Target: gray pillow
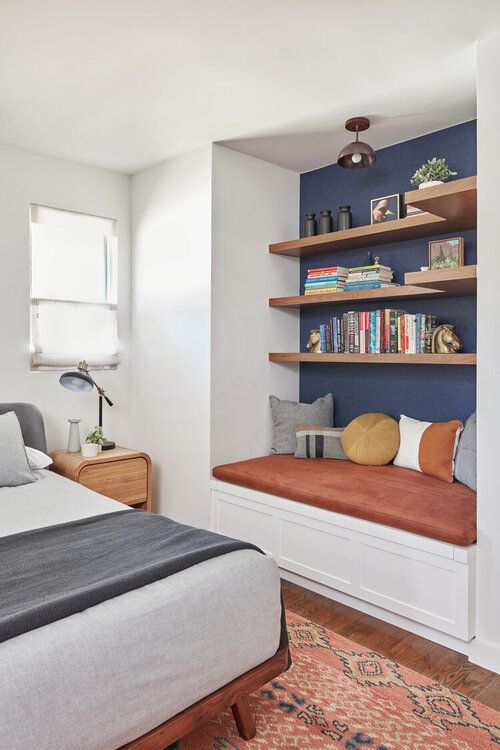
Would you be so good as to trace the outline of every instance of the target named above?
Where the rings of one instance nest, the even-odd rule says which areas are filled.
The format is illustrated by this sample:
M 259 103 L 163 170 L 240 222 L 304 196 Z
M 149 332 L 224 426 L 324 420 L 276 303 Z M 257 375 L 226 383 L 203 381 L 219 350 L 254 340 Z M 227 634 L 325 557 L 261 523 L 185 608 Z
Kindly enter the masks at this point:
M 334 402 L 332 393 L 320 398 L 311 404 L 299 403 L 280 399 L 274 396 L 270 396 L 270 402 L 273 425 L 271 454 L 294 454 L 297 447 L 295 432 L 295 425 L 299 423 L 317 424 L 326 427 L 333 427 Z
M 24 485 L 36 481 L 36 477 L 30 467 L 26 452 L 19 422 L 15 412 L 8 412 L 0 417 L 0 487 Z
M 295 429 L 297 448 L 294 455 L 295 458 L 324 458 L 332 459 L 349 460 L 342 447 L 341 440 L 342 432 L 344 428 L 324 427 L 320 425 L 296 424 Z
M 454 474 L 455 478 L 475 491 L 477 490 L 477 475 L 476 456 L 477 452 L 476 439 L 476 413 L 474 413 L 467 420 L 459 441 L 455 459 L 455 467 Z

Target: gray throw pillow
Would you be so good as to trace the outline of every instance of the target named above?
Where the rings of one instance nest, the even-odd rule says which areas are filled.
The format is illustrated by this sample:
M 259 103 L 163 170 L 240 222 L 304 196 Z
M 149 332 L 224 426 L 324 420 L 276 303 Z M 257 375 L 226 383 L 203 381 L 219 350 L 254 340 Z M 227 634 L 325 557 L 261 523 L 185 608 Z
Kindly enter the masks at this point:
M 344 428 L 324 427 L 320 425 L 299 424 L 295 426 L 297 446 L 294 456 L 296 458 L 324 458 L 332 459 L 349 460 L 342 447 L 341 440 L 342 432 Z
M 475 491 L 477 490 L 477 468 L 476 464 L 477 458 L 476 431 L 476 413 L 474 413 L 467 420 L 461 435 L 456 453 L 454 474 L 455 478 Z
M 8 412 L 0 417 L 0 487 L 24 485 L 36 481 L 36 477 L 31 468 L 27 456 L 20 426 L 17 416 L 14 412 Z
M 319 398 L 311 404 L 299 403 L 280 399 L 274 396 L 270 396 L 270 402 L 273 425 L 271 454 L 294 454 L 297 447 L 295 432 L 295 425 L 299 423 L 308 423 L 329 427 L 333 427 L 334 403 L 332 394 Z

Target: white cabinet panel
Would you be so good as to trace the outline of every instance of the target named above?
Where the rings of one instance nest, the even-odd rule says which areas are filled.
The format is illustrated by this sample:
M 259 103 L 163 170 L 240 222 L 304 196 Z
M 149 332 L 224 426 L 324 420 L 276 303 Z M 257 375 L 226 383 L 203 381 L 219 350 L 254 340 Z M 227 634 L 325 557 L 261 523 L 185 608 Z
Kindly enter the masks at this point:
M 244 540 L 254 544 L 268 554 L 273 552 L 273 519 L 272 514 L 266 513 L 264 507 L 257 507 L 253 504 L 248 508 L 232 500 L 231 496 L 218 493 L 218 505 L 216 511 L 216 531 L 222 534 Z
M 428 615 L 453 623 L 455 618 L 454 605 L 454 572 L 442 566 L 438 558 L 416 559 L 413 555 L 401 554 L 369 544 L 361 544 L 361 571 L 360 590 L 368 594 L 371 601 L 390 608 L 401 613 L 426 620 Z
M 343 584 L 351 584 L 352 580 L 351 561 L 351 552 L 352 540 L 340 534 L 334 526 L 314 524 L 310 525 L 286 518 L 280 520 L 280 539 L 279 562 L 288 564 L 288 568 L 303 575 L 309 575 L 313 574 L 316 580 L 334 585 Z

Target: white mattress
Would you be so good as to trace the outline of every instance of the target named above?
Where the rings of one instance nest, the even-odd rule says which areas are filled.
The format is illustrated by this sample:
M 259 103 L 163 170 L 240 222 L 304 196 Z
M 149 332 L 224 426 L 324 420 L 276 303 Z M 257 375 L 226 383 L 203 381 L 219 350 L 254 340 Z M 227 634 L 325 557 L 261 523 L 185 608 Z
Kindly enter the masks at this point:
M 0 644 L 0 749 L 21 750 L 34 746 L 39 750 L 116 750 L 276 653 L 278 647 L 281 615 L 278 568 L 272 559 L 253 551 L 245 550 L 224 555 L 41 628 Z M 37 483 L 15 488 L 0 488 L 0 536 L 121 509 L 125 506 L 47 471 L 41 471 Z

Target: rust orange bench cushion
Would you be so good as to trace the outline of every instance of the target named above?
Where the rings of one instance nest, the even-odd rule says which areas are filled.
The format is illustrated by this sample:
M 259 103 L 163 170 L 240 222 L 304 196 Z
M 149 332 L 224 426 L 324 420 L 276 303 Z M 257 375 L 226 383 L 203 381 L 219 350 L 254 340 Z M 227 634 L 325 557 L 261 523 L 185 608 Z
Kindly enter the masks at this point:
M 219 466 L 213 469 L 213 476 L 222 481 L 275 495 L 339 513 L 382 524 L 460 546 L 466 546 L 476 541 L 476 493 L 459 482 L 448 484 L 432 477 L 408 469 L 392 466 L 365 466 L 346 461 L 327 459 L 297 459 L 289 455 L 271 455 Z

